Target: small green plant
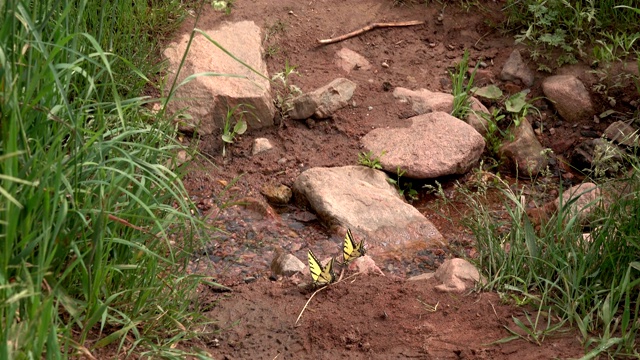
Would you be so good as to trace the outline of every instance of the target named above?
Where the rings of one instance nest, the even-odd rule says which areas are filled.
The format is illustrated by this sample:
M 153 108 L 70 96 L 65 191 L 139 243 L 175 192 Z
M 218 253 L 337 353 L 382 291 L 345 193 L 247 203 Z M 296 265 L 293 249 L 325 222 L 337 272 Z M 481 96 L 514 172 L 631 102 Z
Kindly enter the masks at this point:
M 271 58 L 275 56 L 280 50 L 278 46 L 276 45 L 269 45 L 266 49 L 265 54 L 265 58 Z
M 555 68 L 567 64 L 576 63 L 578 58 L 586 58 L 585 48 L 595 45 L 594 51 L 597 59 L 609 61 L 620 59 L 628 54 L 636 41 L 637 25 L 640 20 L 640 13 L 627 6 L 615 6 L 611 0 L 561 1 L 537 0 L 510 0 L 506 8 L 509 19 L 506 23 L 509 28 L 520 31 L 516 38 L 516 42 L 526 44 L 529 48 L 531 58 L 538 63 L 538 70 L 550 72 Z
M 454 97 L 451 115 L 460 119 L 465 119 L 471 109 L 471 104 L 469 99 L 471 96 L 471 91 L 475 75 L 478 65 L 477 65 L 467 81 L 468 66 L 469 60 L 469 53 L 466 49 L 462 59 L 456 66 L 456 73 L 449 71 L 449 73 L 452 83 L 452 92 Z
M 492 114 L 481 114 L 487 121 L 487 131 L 485 135 L 485 139 L 487 143 L 487 148 L 492 155 L 497 155 L 502 144 L 503 140 L 505 136 L 504 132 L 500 129 L 499 124 L 505 117 L 505 113 L 504 115 L 499 108 L 492 108 Z
M 493 155 L 497 155 L 504 140 L 513 141 L 513 136 L 510 126 L 512 124 L 516 127 L 520 126 L 521 122 L 525 119 L 532 109 L 539 113 L 539 110 L 531 103 L 538 99 L 526 100 L 529 90 L 525 90 L 511 96 L 505 100 L 503 106 L 499 107 L 494 107 L 491 114 L 479 113 L 487 122 L 485 138 L 489 152 Z M 478 89 L 474 89 L 474 93 L 487 99 L 493 100 L 497 100 L 501 98 L 502 94 L 501 90 L 492 85 Z M 505 118 L 508 122 L 504 122 Z
M 380 162 L 380 158 L 388 152 L 384 150 L 377 156 L 374 155 L 373 151 L 358 153 L 358 164 L 374 169 L 382 169 L 382 166 Z
M 412 188 L 412 184 L 409 182 L 404 182 L 403 186 L 401 186 L 401 178 L 407 172 L 398 166 L 396 170 L 396 179 L 388 178 L 387 177 L 387 181 L 391 184 L 395 186 L 399 194 L 404 197 L 408 198 L 409 201 L 413 201 L 418 200 L 418 192 Z
M 441 184 L 436 179 L 435 184 L 435 186 L 430 184 L 427 184 L 422 187 L 426 190 L 428 194 L 435 194 L 444 204 L 448 204 L 448 199 L 445 193 Z
M 528 100 L 526 98 L 529 92 L 528 90 L 524 90 L 509 97 L 505 102 L 505 110 L 511 114 L 511 118 L 513 123 L 517 128 L 521 123 L 533 109 L 539 116 L 540 114 L 539 110 L 532 104 L 535 100 L 539 100 L 539 98 Z
M 278 20 L 271 25 L 265 24 L 265 28 L 267 29 L 265 32 L 265 36 L 263 42 L 264 43 L 268 42 L 271 38 L 280 33 L 284 33 L 286 29 L 287 25 L 287 23 L 281 20 Z
M 214 0 L 211 2 L 211 6 L 217 11 L 224 11 L 226 15 L 230 15 L 231 14 L 231 10 L 234 5 L 235 0 Z
M 223 141 L 223 145 L 222 156 L 225 157 L 226 155 L 226 144 L 231 144 L 234 142 L 237 135 L 241 135 L 245 133 L 247 129 L 247 123 L 244 119 L 244 115 L 248 112 L 242 109 L 243 104 L 239 104 L 228 110 L 223 127 L 221 137 Z M 235 123 L 232 127 L 232 123 L 235 118 Z M 245 105 L 243 106 L 249 107 L 249 105 Z
M 290 82 L 290 78 L 293 74 L 298 75 L 298 72 L 294 69 L 297 67 L 289 65 L 288 60 L 285 60 L 285 67 L 283 71 L 275 74 L 272 78 L 272 82 L 276 88 L 276 98 L 274 101 L 276 107 L 283 118 L 287 117 L 289 112 L 293 109 L 292 100 L 296 97 L 302 94 L 301 90 Z

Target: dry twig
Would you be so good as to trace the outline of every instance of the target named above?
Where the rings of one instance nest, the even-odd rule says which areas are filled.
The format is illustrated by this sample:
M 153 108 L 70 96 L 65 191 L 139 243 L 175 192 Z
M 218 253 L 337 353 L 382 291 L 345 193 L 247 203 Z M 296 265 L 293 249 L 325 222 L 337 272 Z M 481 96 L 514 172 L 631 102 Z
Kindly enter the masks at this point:
M 314 296 L 319 292 L 323 290 L 328 288 L 331 284 L 323 287 L 315 291 L 308 300 L 305 304 L 298 317 L 294 325 L 298 325 L 297 324 L 308 305 Z M 359 272 L 357 273 L 352 275 L 345 278 L 344 281 L 345 281 L 362 273 Z M 344 280 L 340 280 L 332 284 L 337 284 Z
M 411 21 L 391 23 L 374 23 L 357 30 L 341 36 L 334 38 L 318 40 L 319 43 L 324 45 L 339 42 L 355 36 L 357 36 L 366 32 L 377 28 L 390 27 L 399 27 L 412 26 L 419 25 L 424 23 L 424 21 L 419 21 Z

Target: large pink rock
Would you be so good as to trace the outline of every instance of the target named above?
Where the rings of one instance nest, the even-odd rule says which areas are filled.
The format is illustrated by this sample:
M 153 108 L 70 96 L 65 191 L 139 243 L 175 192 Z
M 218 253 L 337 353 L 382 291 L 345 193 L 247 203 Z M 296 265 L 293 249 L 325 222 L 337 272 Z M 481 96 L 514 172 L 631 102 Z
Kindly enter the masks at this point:
M 182 119 L 180 125 L 185 130 L 196 130 L 202 134 L 209 134 L 222 127 L 229 110 L 240 104 L 249 105 L 242 109 L 251 112 L 244 116 L 249 128 L 259 128 L 273 125 L 275 110 L 271 96 L 266 63 L 263 59 L 261 41 L 261 30 L 253 21 L 244 21 L 235 23 L 226 23 L 215 29 L 208 29 L 206 33 L 228 51 L 266 77 L 261 77 L 225 53 L 201 34 L 196 33 L 178 78 L 178 83 L 182 82 L 190 75 L 204 73 L 233 74 L 244 78 L 224 76 L 207 76 L 201 75 L 176 90 L 168 109 L 172 114 L 183 108 L 191 119 Z M 189 41 L 189 33 L 183 35 L 163 52 L 169 63 L 169 77 L 165 90 L 165 95 L 168 93 Z
M 361 166 L 346 166 L 330 168 L 311 168 L 300 174 L 294 183 L 293 188 L 296 200 L 313 209 L 320 219 L 328 226 L 338 225 L 351 229 L 357 240 L 365 236 L 369 253 L 374 254 L 395 249 L 411 249 L 415 251 L 430 247 L 441 246 L 445 243 L 444 238 L 431 222 L 414 207 L 406 203 L 398 193 L 397 189 L 388 182 L 388 177 L 384 172 Z
M 376 155 L 386 152 L 380 159 L 380 163 L 385 171 L 396 173 L 398 168 L 405 171 L 405 177 L 420 179 L 427 179 L 456 174 L 465 174 L 478 161 L 483 152 L 485 145 L 484 138 L 470 125 L 444 112 L 433 112 L 408 119 L 410 126 L 402 128 L 382 128 L 374 129 L 361 139 L 366 151 L 370 151 Z

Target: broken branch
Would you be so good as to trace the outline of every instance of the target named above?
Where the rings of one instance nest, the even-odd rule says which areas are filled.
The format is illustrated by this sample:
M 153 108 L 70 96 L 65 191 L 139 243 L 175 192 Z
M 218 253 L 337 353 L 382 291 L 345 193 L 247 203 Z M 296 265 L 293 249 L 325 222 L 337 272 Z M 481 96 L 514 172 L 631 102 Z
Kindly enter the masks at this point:
M 319 40 L 317 41 L 321 44 L 329 44 L 339 42 L 347 39 L 353 37 L 357 36 L 366 32 L 377 28 L 392 27 L 399 27 L 412 26 L 419 25 L 424 23 L 424 21 L 419 21 L 415 20 L 417 21 L 413 21 L 390 23 L 374 23 L 357 30 L 341 36 L 334 38 Z

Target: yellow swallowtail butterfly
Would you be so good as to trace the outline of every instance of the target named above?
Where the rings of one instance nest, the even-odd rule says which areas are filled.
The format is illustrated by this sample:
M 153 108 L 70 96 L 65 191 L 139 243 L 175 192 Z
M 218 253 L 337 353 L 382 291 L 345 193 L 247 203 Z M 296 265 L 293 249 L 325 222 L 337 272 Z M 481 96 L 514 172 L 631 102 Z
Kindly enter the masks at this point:
M 348 228 L 345 238 L 343 249 L 343 255 L 344 263 L 346 264 L 361 256 L 364 256 L 366 252 L 364 246 L 364 240 L 356 244 L 356 243 L 350 230 Z
M 327 285 L 335 281 L 335 275 L 333 270 L 333 266 L 334 258 L 329 261 L 326 266 L 322 266 L 320 262 L 315 256 L 310 249 L 308 252 L 308 259 L 310 272 L 313 279 L 313 284 L 317 286 L 322 286 Z

